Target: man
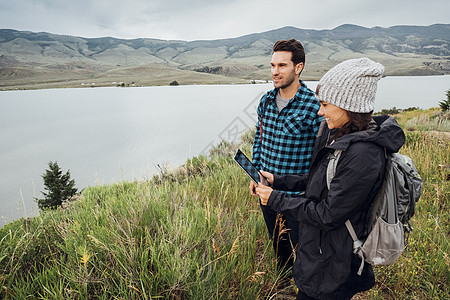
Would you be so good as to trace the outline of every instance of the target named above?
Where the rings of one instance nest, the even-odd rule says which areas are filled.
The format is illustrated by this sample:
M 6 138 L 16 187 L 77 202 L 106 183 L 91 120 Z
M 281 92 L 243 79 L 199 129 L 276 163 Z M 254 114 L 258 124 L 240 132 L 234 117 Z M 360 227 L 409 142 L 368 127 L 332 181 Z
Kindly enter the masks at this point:
M 299 79 L 305 63 L 305 53 L 302 44 L 294 39 L 277 41 L 274 46 L 271 63 L 271 73 L 275 89 L 268 92 L 261 98 L 257 111 L 258 118 L 253 146 L 253 163 L 261 170 L 280 175 L 287 174 L 298 174 L 307 173 L 309 169 L 309 163 L 313 150 L 316 136 L 322 119 L 318 114 L 320 103 L 316 100 L 313 92 Z M 298 242 L 298 222 L 280 215 L 266 206 L 261 205 L 262 212 L 278 259 L 279 270 L 288 269 L 293 266 L 293 250 Z M 257 196 L 255 189 L 257 185 L 251 180 L 249 188 L 252 195 Z M 288 192 L 291 196 L 296 193 Z

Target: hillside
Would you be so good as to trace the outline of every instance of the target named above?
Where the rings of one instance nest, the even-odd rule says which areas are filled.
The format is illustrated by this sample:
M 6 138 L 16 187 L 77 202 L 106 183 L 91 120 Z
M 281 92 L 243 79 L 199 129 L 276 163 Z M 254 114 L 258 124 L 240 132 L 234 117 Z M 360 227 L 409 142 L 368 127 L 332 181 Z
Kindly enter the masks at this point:
M 242 83 L 254 80 L 270 80 L 270 57 L 274 42 L 280 39 L 296 38 L 302 42 L 307 54 L 306 67 L 302 76 L 306 80 L 318 79 L 332 66 L 345 59 L 366 56 L 386 64 L 386 75 L 433 75 L 450 73 L 450 24 L 437 24 L 429 26 L 396 26 L 387 28 L 377 27 L 369 28 L 345 24 L 331 30 L 308 30 L 291 27 L 286 27 L 262 33 L 257 33 L 230 39 L 195 41 L 170 41 L 146 38 L 126 40 L 109 37 L 95 38 L 87 38 L 54 34 L 42 32 L 38 33 L 8 29 L 0 29 L 0 89 L 99 86 L 117 85 L 122 82 L 126 85 L 168 85 L 173 79 L 182 84 Z
M 237 146 L 250 155 L 253 132 L 247 132 L 239 145 L 223 142 L 211 150 L 211 158 L 195 157 L 187 161 L 183 167 L 175 171 L 165 172 L 145 182 L 120 182 L 110 185 L 85 188 L 78 200 L 69 203 L 59 210 L 42 212 L 39 216 L 15 221 L 0 229 L 0 299 L 265 299 L 292 299 L 296 292 L 294 282 L 283 286 L 257 199 L 249 195 L 247 177 L 232 159 Z M 414 229 L 408 239 L 408 245 L 395 265 L 375 267 L 376 285 L 372 290 L 357 295 L 353 299 L 428 299 L 432 300 L 449 299 L 449 209 L 450 182 L 448 164 L 450 152 L 450 140 L 448 136 L 422 131 L 419 123 L 448 124 L 448 115 L 440 115 L 437 109 L 408 111 L 396 116 L 403 128 L 411 127 L 406 133 L 406 142 L 400 151 L 412 158 L 424 182 L 423 191 L 411 223 Z

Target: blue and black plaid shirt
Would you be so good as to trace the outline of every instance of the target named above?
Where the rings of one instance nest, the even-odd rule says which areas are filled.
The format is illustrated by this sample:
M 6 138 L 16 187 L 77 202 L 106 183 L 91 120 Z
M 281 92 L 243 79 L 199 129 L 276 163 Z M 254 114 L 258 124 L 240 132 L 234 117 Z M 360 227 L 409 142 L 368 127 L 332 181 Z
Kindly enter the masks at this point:
M 300 80 L 301 86 L 292 100 L 279 112 L 275 99 L 279 89 L 275 89 L 268 92 L 261 98 L 257 111 L 258 119 L 256 126 L 256 134 L 254 139 L 252 159 L 257 168 L 271 173 L 283 175 L 286 174 L 300 174 L 309 172 L 310 159 L 313 152 L 316 136 L 321 122 L 321 118 L 318 114 L 320 107 L 320 103 L 315 97 L 314 93 Z M 260 130 L 260 125 L 262 121 L 262 136 Z

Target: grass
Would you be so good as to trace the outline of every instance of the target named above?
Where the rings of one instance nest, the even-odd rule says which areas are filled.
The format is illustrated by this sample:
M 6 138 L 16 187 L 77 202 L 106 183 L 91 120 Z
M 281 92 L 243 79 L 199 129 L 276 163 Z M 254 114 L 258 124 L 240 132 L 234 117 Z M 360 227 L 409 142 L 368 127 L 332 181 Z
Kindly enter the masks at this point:
M 438 108 L 433 108 L 426 110 L 418 109 L 404 112 L 395 116 L 399 123 L 402 127 L 409 131 L 431 131 L 446 132 L 450 132 L 450 111 L 443 112 Z
M 122 182 L 111 185 L 85 188 L 79 200 L 71 202 L 68 208 L 44 212 L 37 217 L 15 221 L 0 229 L 0 299 L 274 299 L 293 299 L 296 291 L 295 284 L 281 289 L 274 256 L 257 200 L 249 195 L 247 177 L 231 159 L 237 146 L 223 141 L 211 151 L 211 158 L 195 157 L 187 161 L 183 168 L 160 174 L 145 182 Z M 401 152 L 412 157 L 424 181 L 423 195 L 417 204 L 416 213 L 411 222 L 414 228 L 406 250 L 393 266 L 375 268 L 377 285 L 370 291 L 356 295 L 354 299 L 449 299 L 449 191 L 448 170 L 439 166 L 449 163 L 450 145 L 449 137 L 435 136 L 423 131 L 408 132 L 406 143 Z M 240 147 L 247 154 L 251 153 L 252 131 L 243 135 Z

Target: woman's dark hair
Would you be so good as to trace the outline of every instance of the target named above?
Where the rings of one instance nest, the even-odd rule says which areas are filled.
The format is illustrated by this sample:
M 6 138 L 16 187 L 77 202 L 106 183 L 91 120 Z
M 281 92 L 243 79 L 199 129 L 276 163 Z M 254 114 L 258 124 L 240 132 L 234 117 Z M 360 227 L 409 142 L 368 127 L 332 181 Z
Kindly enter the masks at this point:
M 373 111 L 366 113 L 358 113 L 345 110 L 350 120 L 340 128 L 336 129 L 333 135 L 333 140 L 337 140 L 336 139 L 350 133 L 361 131 L 368 129 L 369 124 L 372 120 L 372 115 Z M 315 93 L 317 98 L 318 97 L 321 86 L 317 84 Z
M 362 131 L 368 129 L 369 125 L 369 124 L 372 120 L 372 112 L 366 113 L 358 113 L 347 111 L 346 112 L 349 118 L 349 121 L 340 128 L 337 129 L 333 136 L 334 140 L 347 134 L 355 132 Z
M 303 45 L 298 41 L 294 39 L 289 39 L 291 40 L 281 40 L 277 41 L 273 47 L 273 52 L 282 51 L 292 52 L 292 56 L 291 60 L 293 61 L 294 65 L 296 65 L 300 62 L 304 64 L 305 62 L 305 53 Z

